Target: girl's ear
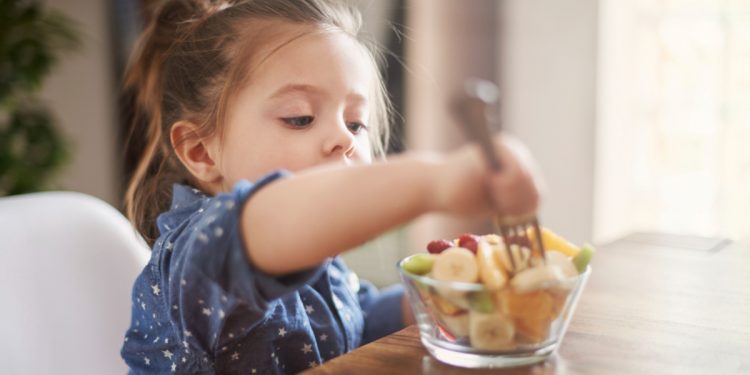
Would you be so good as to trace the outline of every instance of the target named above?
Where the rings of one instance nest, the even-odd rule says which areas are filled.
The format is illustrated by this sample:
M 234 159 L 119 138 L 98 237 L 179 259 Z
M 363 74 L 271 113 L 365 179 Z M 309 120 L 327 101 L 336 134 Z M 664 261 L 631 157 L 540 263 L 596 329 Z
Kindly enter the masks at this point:
M 172 125 L 170 132 L 170 140 L 177 156 L 190 173 L 200 182 L 208 184 L 212 184 L 221 180 L 222 176 L 218 168 L 212 153 L 212 148 L 209 143 L 209 139 L 199 137 L 196 125 L 188 121 L 179 121 Z

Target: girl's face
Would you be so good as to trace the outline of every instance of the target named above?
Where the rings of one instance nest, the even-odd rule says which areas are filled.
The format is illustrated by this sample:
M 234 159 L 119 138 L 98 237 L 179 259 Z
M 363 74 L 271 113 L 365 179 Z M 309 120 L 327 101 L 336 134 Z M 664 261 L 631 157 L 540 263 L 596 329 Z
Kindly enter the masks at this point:
M 228 109 L 226 126 L 222 135 L 209 144 L 221 177 L 221 190 L 227 191 L 240 179 L 254 180 L 271 171 L 280 168 L 295 171 L 326 163 L 350 164 L 356 162 L 371 162 L 371 146 L 367 135 L 369 112 L 368 95 L 371 91 L 373 75 L 366 56 L 357 42 L 347 35 L 339 32 L 319 32 L 305 35 L 280 46 L 252 70 L 249 83 L 233 100 Z

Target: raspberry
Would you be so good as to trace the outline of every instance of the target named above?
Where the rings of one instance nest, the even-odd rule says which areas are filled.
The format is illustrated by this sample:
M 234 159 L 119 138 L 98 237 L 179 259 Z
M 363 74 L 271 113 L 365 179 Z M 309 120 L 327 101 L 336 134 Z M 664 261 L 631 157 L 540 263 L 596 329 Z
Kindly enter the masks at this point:
M 430 242 L 427 246 L 427 251 L 430 253 L 434 254 L 438 254 L 447 249 L 451 247 L 453 247 L 453 245 L 450 241 L 446 240 L 435 240 Z
M 476 254 L 477 250 L 478 242 L 480 241 L 480 237 L 474 234 L 468 233 L 463 233 L 459 238 L 458 246 L 468 249 Z

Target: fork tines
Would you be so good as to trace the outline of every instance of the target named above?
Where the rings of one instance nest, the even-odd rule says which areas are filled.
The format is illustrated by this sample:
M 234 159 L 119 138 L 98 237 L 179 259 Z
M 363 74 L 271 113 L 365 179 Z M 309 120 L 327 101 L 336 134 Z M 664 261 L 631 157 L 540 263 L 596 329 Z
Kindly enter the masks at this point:
M 535 216 L 528 219 L 511 221 L 498 217 L 495 223 L 501 237 L 512 268 L 514 273 L 522 265 L 517 265 L 514 254 L 514 247 L 519 248 L 515 252 L 520 255 L 521 249 L 528 248 L 531 253 L 531 257 L 535 257 L 534 250 L 538 251 L 537 257 L 540 258 L 542 263 L 546 263 L 546 254 L 541 235 L 540 226 Z M 531 230 L 534 232 L 533 238 L 529 238 Z

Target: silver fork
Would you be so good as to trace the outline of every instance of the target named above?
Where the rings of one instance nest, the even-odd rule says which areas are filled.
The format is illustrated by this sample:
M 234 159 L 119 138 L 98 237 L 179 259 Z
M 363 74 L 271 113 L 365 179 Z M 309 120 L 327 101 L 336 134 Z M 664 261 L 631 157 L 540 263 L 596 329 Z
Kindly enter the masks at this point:
M 452 109 L 469 139 L 479 145 L 490 169 L 494 172 L 502 170 L 502 163 L 493 143 L 490 124 L 494 120 L 490 109 L 498 103 L 499 91 L 496 85 L 490 81 L 480 80 L 469 80 L 465 83 L 464 91 L 452 104 Z M 498 211 L 494 221 L 495 228 L 500 234 L 514 273 L 517 267 L 511 246 L 527 247 L 533 252 L 534 246 L 528 236 L 528 229 L 533 227 L 534 237 L 543 263 L 547 260 L 541 234 L 539 222 L 535 214 L 521 217 L 514 217 L 504 216 Z M 499 120 L 494 122 L 500 124 Z

